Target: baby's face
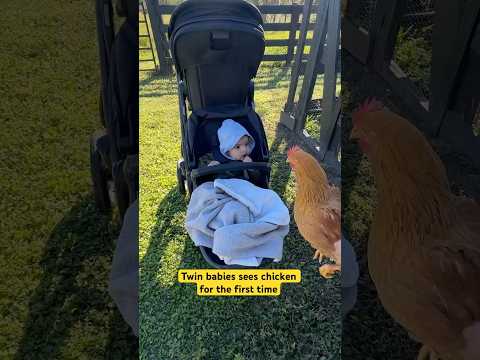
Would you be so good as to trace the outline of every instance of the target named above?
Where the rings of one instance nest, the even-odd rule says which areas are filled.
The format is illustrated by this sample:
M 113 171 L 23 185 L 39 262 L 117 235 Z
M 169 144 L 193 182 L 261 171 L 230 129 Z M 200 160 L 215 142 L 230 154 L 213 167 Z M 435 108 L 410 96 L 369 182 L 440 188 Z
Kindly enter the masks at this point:
M 228 151 L 228 155 L 236 160 L 238 160 L 243 161 L 246 156 L 249 155 L 249 147 L 248 145 L 250 141 L 249 137 L 245 135 L 238 142 L 233 148 Z

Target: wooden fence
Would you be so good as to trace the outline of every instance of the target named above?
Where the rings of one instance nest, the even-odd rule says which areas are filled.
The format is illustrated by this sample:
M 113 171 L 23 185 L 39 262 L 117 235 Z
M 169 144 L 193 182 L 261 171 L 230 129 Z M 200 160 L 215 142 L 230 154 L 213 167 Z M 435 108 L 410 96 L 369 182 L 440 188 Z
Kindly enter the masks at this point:
M 292 5 L 262 5 L 258 6 L 264 18 L 264 30 L 270 32 L 285 32 L 287 37 L 279 39 L 266 39 L 266 53 L 263 58 L 263 61 L 278 62 L 284 62 L 287 66 L 292 62 L 298 42 L 297 35 L 300 29 L 302 19 L 303 5 L 294 4 Z M 166 74 L 171 73 L 172 61 L 170 55 L 167 37 L 168 25 L 163 17 L 171 15 L 176 6 L 172 5 L 161 5 L 155 0 L 146 0 L 147 6 L 157 49 L 160 67 L 160 72 Z M 312 31 L 315 26 L 315 16 L 311 16 L 307 29 Z M 269 54 L 268 48 L 278 48 L 282 48 L 281 53 Z M 266 20 L 273 17 L 275 19 L 288 19 L 289 21 L 283 21 L 267 22 Z M 310 46 L 312 43 L 312 38 L 306 38 L 305 46 Z M 312 14 L 316 13 L 318 9 L 318 5 L 312 6 Z M 306 60 L 308 53 L 303 52 L 302 59 Z M 323 65 L 320 61 L 318 66 L 323 67 Z M 340 71 L 340 64 L 338 64 L 338 71 Z M 318 72 L 323 73 L 322 68 Z M 272 16 L 274 15 L 285 15 L 283 16 Z

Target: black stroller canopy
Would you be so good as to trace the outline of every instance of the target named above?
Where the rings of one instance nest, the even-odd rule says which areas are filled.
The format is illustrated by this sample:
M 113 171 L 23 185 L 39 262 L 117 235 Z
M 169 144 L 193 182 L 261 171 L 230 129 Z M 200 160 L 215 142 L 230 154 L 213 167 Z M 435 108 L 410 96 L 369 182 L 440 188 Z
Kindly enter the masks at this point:
M 204 109 L 227 104 L 234 104 L 243 105 L 246 99 L 250 80 L 254 78 L 262 60 L 265 48 L 265 42 L 262 15 L 255 6 L 244 0 L 187 0 L 176 8 L 171 17 L 168 33 L 171 51 L 177 73 L 180 79 L 186 82 L 189 100 L 193 110 Z
M 179 5 L 172 14 L 168 30 L 168 36 L 171 40 L 175 29 L 194 19 L 200 19 L 208 17 L 217 17 L 222 18 L 229 17 L 244 18 L 244 19 L 256 22 L 258 25 L 263 26 L 263 20 L 260 11 L 252 4 L 243 0 L 187 0 Z

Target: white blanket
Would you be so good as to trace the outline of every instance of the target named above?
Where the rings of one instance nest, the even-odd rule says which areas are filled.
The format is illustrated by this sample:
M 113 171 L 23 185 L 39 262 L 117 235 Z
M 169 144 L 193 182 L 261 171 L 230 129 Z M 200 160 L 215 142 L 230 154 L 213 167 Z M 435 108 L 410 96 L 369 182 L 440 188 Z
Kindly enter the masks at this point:
M 258 266 L 263 258 L 272 258 L 278 261 L 282 258 L 283 240 L 289 230 L 290 216 L 287 208 L 280 198 L 274 191 L 258 187 L 247 181 L 240 179 L 218 179 L 213 182 L 206 182 L 193 191 L 187 211 L 186 228 L 195 245 L 208 247 L 227 264 L 235 264 L 251 266 Z

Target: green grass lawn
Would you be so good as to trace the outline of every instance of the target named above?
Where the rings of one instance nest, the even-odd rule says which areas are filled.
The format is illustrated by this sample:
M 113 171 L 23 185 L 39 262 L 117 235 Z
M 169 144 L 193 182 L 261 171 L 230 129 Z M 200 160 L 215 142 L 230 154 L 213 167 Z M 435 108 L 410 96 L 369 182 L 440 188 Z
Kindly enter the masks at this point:
M 432 44 L 427 39 L 432 37 L 432 25 L 412 33 L 411 29 L 400 28 L 397 38 L 397 43 L 394 55 L 394 60 L 402 69 L 416 86 L 421 95 L 428 98 L 430 93 L 430 87 L 429 89 L 431 67 L 432 53 Z
M 141 273 L 140 307 L 141 321 L 140 347 L 141 359 L 187 360 L 204 359 L 212 360 L 295 359 L 340 359 L 341 328 L 339 278 L 327 281 L 318 275 L 318 261 L 312 260 L 313 251 L 299 234 L 292 219 L 291 230 L 284 243 L 284 260 L 274 268 L 299 268 L 302 272 L 302 283 L 283 285 L 281 296 L 271 298 L 249 297 L 222 298 L 197 297 L 195 285 L 177 284 L 177 269 L 182 268 L 206 268 L 207 264 L 188 236 L 184 228 L 186 200 L 177 192 L 175 170 L 180 154 L 180 130 L 176 86 L 173 78 L 159 78 L 150 73 L 140 73 L 140 247 Z M 268 65 L 261 68 L 257 77 L 255 95 L 257 110 L 263 120 L 271 151 L 272 165 L 271 188 L 277 192 L 291 209 L 294 198 L 294 180 L 286 163 L 286 147 L 292 143 L 284 129 L 278 126 L 278 119 L 287 97 L 289 80 L 289 68 Z M 314 96 L 318 97 L 319 85 Z
M 0 359 L 82 359 L 131 358 L 132 338 L 109 297 L 106 288 L 115 239 L 118 233 L 118 222 L 98 214 L 94 207 L 91 195 L 89 165 L 89 136 L 100 124 L 98 113 L 99 73 L 94 2 L 75 0 L 67 2 L 44 0 L 30 2 L 22 1 L 6 2 L 2 7 L 2 27 L 0 67 L 0 121 L 2 125 L 0 157 L 0 186 L 2 190 L 0 230 L 1 235 L 0 266 Z

